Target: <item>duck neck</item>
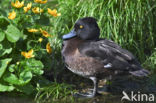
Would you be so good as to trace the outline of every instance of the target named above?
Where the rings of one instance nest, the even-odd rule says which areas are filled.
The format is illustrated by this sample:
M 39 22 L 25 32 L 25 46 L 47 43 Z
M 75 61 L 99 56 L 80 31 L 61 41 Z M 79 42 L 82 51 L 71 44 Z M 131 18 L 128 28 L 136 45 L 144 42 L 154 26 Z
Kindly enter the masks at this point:
M 84 41 L 77 37 L 73 38 L 68 40 L 66 40 L 62 43 L 64 44 L 63 49 L 64 54 L 68 55 L 69 53 L 71 55 L 72 54 L 76 51 L 78 47 L 78 46 Z

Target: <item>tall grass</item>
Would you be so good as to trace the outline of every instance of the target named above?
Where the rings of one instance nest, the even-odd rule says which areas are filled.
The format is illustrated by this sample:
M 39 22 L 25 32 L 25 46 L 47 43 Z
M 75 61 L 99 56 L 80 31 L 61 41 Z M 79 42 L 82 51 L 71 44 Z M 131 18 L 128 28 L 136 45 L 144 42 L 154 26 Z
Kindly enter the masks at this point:
M 71 88 L 71 86 L 67 84 L 62 84 L 64 83 L 60 84 L 54 82 L 52 83 L 41 88 L 42 87 L 38 87 L 38 93 L 36 94 L 35 101 L 37 101 L 39 103 L 52 103 L 50 102 L 56 100 L 61 99 L 69 99 L 69 97 L 68 97 L 71 93 L 71 91 L 69 91 Z
M 156 15 L 156 0 L 58 0 L 58 6 L 59 10 L 62 14 L 62 16 L 53 22 L 54 22 L 55 28 L 53 28 L 53 32 L 57 35 L 60 40 L 61 36 L 69 31 L 73 26 L 76 20 L 83 17 L 91 16 L 96 18 L 101 30 L 101 37 L 111 39 L 122 46 L 122 47 L 127 49 L 130 51 L 143 63 L 148 55 L 150 55 L 156 46 Z

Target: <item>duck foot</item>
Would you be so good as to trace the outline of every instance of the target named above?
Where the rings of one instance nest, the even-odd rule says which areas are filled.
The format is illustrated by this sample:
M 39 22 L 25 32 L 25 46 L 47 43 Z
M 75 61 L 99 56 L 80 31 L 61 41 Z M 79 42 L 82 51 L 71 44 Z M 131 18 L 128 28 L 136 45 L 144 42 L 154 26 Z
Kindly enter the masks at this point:
M 88 94 L 90 93 L 86 94 L 88 93 L 77 93 L 73 94 L 74 97 L 85 98 L 92 98 L 98 95 L 102 95 L 97 92 L 97 86 L 98 88 L 97 83 L 98 85 L 97 78 L 95 77 L 89 77 L 93 82 L 94 83 L 94 87 L 92 91 L 92 93 Z

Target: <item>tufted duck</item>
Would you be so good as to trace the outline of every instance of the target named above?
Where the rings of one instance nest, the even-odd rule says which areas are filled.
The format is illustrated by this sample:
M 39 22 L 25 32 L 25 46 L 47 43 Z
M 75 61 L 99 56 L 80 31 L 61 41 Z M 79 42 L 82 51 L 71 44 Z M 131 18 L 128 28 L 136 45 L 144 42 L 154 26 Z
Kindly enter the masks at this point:
M 113 76 L 121 73 L 128 74 L 132 74 L 132 75 L 141 77 L 142 76 L 146 76 L 150 73 L 148 71 L 142 68 L 140 64 L 133 55 L 133 54 L 126 50 L 122 48 L 117 44 L 110 40 L 105 39 L 101 39 L 99 38 L 100 34 L 100 30 L 97 23 L 95 19 L 91 17 L 87 17 L 80 19 L 75 23 L 74 28 L 71 32 L 65 35 L 63 35 L 63 41 L 62 56 L 63 56 L 66 67 L 74 73 L 84 77 L 87 78 L 91 79 L 93 81 L 94 85 L 93 93 L 88 95 L 82 95 L 89 98 L 93 97 L 97 94 L 98 80 L 105 77 L 112 75 Z

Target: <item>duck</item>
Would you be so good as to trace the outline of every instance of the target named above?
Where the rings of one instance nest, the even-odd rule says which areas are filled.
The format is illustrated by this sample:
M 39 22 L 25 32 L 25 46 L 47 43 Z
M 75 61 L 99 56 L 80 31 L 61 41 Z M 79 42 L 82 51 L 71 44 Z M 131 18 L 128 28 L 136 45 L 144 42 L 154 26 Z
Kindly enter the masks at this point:
M 123 76 L 120 74 L 131 75 L 138 77 L 146 77 L 148 76 L 150 72 L 148 70 L 144 69 L 143 69 L 141 65 L 133 54 L 129 51 L 123 48 L 119 45 L 111 40 L 109 40 L 105 38 L 100 38 L 100 29 L 97 23 L 97 20 L 93 17 L 84 17 L 76 21 L 72 30 L 68 33 L 62 36 L 63 42 L 62 50 L 61 52 L 65 66 L 71 71 L 76 74 L 85 78 L 92 80 L 94 86 L 93 90 L 91 94 L 78 94 L 87 98 L 91 98 L 96 96 L 97 94 L 98 96 L 98 83 L 101 78 L 106 78 L 110 76 L 114 77 L 114 76 L 118 75 Z

